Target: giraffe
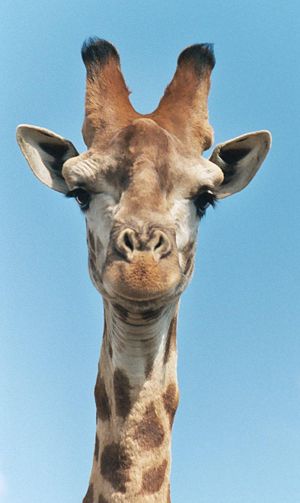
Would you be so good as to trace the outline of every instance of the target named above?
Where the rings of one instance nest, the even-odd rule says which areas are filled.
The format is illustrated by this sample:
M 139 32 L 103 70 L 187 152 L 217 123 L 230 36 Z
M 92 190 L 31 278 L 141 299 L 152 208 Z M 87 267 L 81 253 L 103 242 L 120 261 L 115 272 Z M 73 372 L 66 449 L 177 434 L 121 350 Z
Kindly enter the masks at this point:
M 141 115 L 135 111 L 129 100 L 129 93 L 121 72 L 119 55 L 112 44 L 94 37 L 83 44 L 82 56 L 86 69 L 85 116 L 82 131 L 87 150 L 80 155 L 70 141 L 46 129 L 34 126 L 20 125 L 17 130 L 17 141 L 34 174 L 47 186 L 76 200 L 86 218 L 89 271 L 92 282 L 103 298 L 104 312 L 104 330 L 95 391 L 96 413 L 96 434 L 90 482 L 83 503 L 166 503 L 171 501 L 169 480 L 171 459 L 170 454 L 172 425 L 178 403 L 176 328 L 179 300 L 192 275 L 198 225 L 206 210 L 218 200 L 242 190 L 253 178 L 266 156 L 271 144 L 269 131 L 260 131 L 243 135 L 216 146 L 208 160 L 201 155 L 213 144 L 213 131 L 208 120 L 208 99 L 211 72 L 215 63 L 212 44 L 196 44 L 185 49 L 179 56 L 176 71 L 156 110 L 149 114 Z

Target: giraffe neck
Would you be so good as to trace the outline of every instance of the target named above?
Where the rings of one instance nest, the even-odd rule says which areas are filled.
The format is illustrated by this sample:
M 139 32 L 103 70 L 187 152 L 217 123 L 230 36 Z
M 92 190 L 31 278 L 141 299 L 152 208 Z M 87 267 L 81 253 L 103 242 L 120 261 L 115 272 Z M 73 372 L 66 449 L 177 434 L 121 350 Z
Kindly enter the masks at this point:
M 170 503 L 169 472 L 170 468 L 171 429 L 178 402 L 176 335 L 177 303 L 142 315 L 129 313 L 119 306 L 106 303 L 104 307 L 105 321 L 103 341 L 95 390 L 97 417 L 96 440 L 92 471 L 89 488 L 83 503 Z

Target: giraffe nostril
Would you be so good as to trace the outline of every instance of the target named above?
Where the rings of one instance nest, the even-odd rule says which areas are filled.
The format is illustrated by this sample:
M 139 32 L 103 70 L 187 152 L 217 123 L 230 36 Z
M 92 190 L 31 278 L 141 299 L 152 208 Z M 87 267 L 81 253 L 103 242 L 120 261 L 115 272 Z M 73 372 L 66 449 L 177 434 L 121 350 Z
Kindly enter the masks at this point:
M 131 259 L 135 250 L 137 245 L 134 230 L 128 228 L 128 229 L 123 230 L 119 235 L 116 240 L 115 245 L 120 254 L 127 259 Z
M 167 234 L 159 229 L 156 229 L 150 234 L 146 231 L 138 233 L 135 229 L 127 228 L 122 230 L 116 239 L 115 246 L 118 252 L 127 260 L 131 261 L 141 253 L 151 253 L 155 259 L 157 261 L 167 256 L 170 252 L 172 248 L 172 244 L 170 239 Z
M 123 236 L 123 239 L 125 247 L 129 249 L 132 253 L 134 250 L 134 246 L 133 239 L 130 233 L 129 232 L 125 232 Z
M 164 243 L 164 239 L 163 239 L 162 235 L 160 235 L 158 240 L 154 247 L 154 251 L 156 251 L 161 247 L 162 247 Z
M 168 255 L 171 250 L 172 246 L 169 238 L 164 232 L 160 231 L 156 231 L 152 238 L 150 242 L 150 247 L 155 256 L 160 259 Z

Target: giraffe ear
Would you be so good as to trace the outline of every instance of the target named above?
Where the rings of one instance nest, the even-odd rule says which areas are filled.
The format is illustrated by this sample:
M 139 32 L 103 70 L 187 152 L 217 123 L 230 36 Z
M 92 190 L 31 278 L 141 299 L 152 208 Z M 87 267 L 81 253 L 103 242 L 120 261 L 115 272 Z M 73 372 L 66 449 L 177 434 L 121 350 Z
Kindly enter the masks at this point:
M 260 131 L 246 134 L 216 146 L 209 160 L 221 168 L 224 174 L 224 179 L 218 190 L 217 194 L 218 198 L 223 198 L 240 191 L 247 186 L 260 167 L 266 156 L 271 146 L 271 134 L 267 131 Z
M 27 125 L 20 125 L 17 129 L 17 141 L 23 154 L 36 177 L 43 183 L 54 190 L 64 193 L 68 193 L 68 187 L 62 175 L 62 169 L 64 162 L 68 159 L 79 155 L 72 143 L 64 138 L 46 129 Z

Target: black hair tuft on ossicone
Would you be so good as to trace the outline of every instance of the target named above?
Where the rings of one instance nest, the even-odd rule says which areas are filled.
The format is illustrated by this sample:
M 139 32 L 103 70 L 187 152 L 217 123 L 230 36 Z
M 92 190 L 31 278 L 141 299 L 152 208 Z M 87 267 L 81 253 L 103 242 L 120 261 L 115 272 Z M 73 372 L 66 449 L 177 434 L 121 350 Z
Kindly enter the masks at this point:
M 213 44 L 209 43 L 203 44 L 195 44 L 186 48 L 178 57 L 178 67 L 182 64 L 190 63 L 194 65 L 195 71 L 200 75 L 204 69 L 208 67 L 212 70 L 214 67 L 216 62 L 214 52 L 214 48 Z
M 107 41 L 96 37 L 91 37 L 86 40 L 83 44 L 81 51 L 82 58 L 84 63 L 87 68 L 95 66 L 103 65 L 111 58 L 115 58 L 119 63 L 119 56 L 117 51 L 113 45 Z

